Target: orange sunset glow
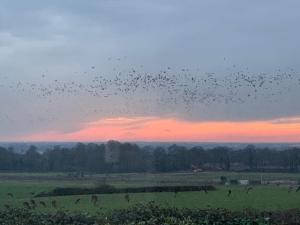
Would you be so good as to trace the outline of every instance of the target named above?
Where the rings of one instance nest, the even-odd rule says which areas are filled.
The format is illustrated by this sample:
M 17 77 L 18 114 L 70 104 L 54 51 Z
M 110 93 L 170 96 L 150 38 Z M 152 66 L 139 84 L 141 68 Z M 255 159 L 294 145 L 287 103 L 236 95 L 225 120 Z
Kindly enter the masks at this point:
M 274 120 L 243 122 L 229 122 L 225 121 L 211 122 L 199 122 L 182 120 L 174 118 L 140 117 L 126 118 L 108 118 L 84 124 L 81 129 L 67 133 L 56 131 L 48 131 L 18 138 L 25 141 L 104 141 L 114 139 L 124 141 L 181 141 L 222 142 L 300 142 L 300 121 L 298 117 L 294 118 L 283 118 Z

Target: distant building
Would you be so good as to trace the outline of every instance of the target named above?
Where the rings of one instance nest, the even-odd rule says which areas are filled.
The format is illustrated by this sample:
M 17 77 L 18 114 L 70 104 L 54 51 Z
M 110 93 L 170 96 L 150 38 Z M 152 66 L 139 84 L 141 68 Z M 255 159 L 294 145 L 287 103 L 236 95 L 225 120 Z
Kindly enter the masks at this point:
M 203 169 L 196 166 L 195 165 L 191 165 L 192 172 L 195 173 L 203 172 Z
M 249 180 L 238 180 L 238 183 L 241 185 L 249 185 Z

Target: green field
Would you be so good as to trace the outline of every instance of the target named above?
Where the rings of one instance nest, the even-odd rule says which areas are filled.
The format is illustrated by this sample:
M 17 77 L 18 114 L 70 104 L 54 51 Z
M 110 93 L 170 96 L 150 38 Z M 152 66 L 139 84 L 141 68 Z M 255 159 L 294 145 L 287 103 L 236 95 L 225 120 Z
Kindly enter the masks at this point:
M 288 192 L 290 185 L 285 184 L 277 185 L 264 185 L 252 186 L 254 189 L 247 194 L 244 186 L 231 185 L 231 186 L 216 185 L 221 175 L 225 176 L 229 179 L 244 179 L 259 180 L 262 178 L 269 181 L 293 181 L 295 182 L 299 180 L 299 174 L 279 174 L 274 173 L 270 174 L 250 173 L 223 173 L 207 172 L 198 174 L 186 173 L 160 174 L 124 174 L 102 175 L 87 175 L 82 179 L 69 178 L 66 174 L 58 174 L 2 173 L 0 175 L 0 207 L 5 207 L 5 205 L 23 207 L 23 202 L 33 199 L 38 205 L 36 211 L 50 212 L 62 209 L 77 212 L 87 212 L 94 213 L 107 211 L 113 209 L 125 208 L 131 205 L 153 201 L 164 206 L 184 208 L 225 208 L 239 210 L 246 208 L 251 208 L 259 210 L 290 209 L 300 207 L 300 192 L 294 192 L 298 185 L 294 184 L 294 191 Z M 146 193 L 130 194 L 130 202 L 125 201 L 124 194 L 110 194 L 98 195 L 99 201 L 95 207 L 91 202 L 91 196 L 70 196 L 46 198 L 35 198 L 34 195 L 42 192 L 49 191 L 56 187 L 94 187 L 104 182 L 118 187 L 132 187 L 156 185 L 190 185 L 215 184 L 218 190 L 207 193 L 201 192 L 181 192 L 175 197 L 174 193 Z M 57 202 L 57 207 L 56 209 L 51 206 L 51 202 L 54 198 Z M 43 200 L 47 205 L 45 208 L 38 203 Z M 229 198 L 227 195 L 230 188 L 233 192 Z M 81 198 L 79 203 L 75 204 L 76 199 Z M 6 195 L 12 193 L 13 197 Z

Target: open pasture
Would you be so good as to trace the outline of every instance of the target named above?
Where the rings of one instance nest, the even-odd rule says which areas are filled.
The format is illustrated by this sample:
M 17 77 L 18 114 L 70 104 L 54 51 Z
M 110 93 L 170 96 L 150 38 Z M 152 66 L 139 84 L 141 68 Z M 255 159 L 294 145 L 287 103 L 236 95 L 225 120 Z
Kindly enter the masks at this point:
M 283 180 L 296 181 L 300 178 L 298 174 L 287 174 L 235 173 L 226 173 L 207 172 L 198 174 L 186 173 L 162 174 L 122 174 L 100 175 L 88 175 L 81 179 L 71 179 L 65 174 L 0 174 L 0 207 L 26 207 L 25 201 L 36 211 L 47 212 L 53 212 L 61 209 L 76 212 L 87 212 L 92 213 L 103 212 L 115 209 L 122 209 L 140 203 L 154 202 L 163 206 L 183 208 L 224 208 L 236 210 L 241 210 L 247 208 L 251 208 L 259 210 L 269 210 L 297 208 L 300 204 L 300 192 L 296 192 L 298 185 L 294 185 L 292 190 L 290 185 L 252 185 L 253 189 L 247 193 L 245 186 L 231 185 L 230 186 L 218 185 L 220 176 L 225 176 L 229 179 L 242 179 L 261 180 L 278 181 Z M 95 187 L 103 182 L 118 187 L 138 187 L 156 185 L 191 185 L 212 184 L 216 185 L 217 190 L 208 193 L 202 192 L 180 192 L 176 195 L 173 193 L 143 193 L 129 194 L 126 198 L 126 194 L 103 194 L 97 195 L 97 201 L 95 205 L 91 201 L 91 195 L 53 197 L 35 198 L 36 194 L 49 191 L 57 187 Z M 231 194 L 229 196 L 229 190 L 231 190 Z M 36 206 L 32 207 L 33 202 Z

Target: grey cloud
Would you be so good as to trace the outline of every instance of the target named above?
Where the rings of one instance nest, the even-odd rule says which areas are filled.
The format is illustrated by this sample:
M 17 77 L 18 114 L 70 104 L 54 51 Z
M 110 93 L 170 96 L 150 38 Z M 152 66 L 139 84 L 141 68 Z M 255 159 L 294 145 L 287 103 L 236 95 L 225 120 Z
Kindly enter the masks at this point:
M 298 11 L 300 4 L 298 0 L 260 1 L 243 1 L 231 0 L 227 1 L 211 0 L 200 1 L 192 0 L 183 1 L 177 0 L 161 1 L 131 0 L 127 1 L 109 0 L 96 1 L 68 0 L 40 1 L 36 0 L 20 1 L 2 0 L 0 11 L 0 83 L 14 83 L 22 81 L 45 83 L 58 79 L 70 81 L 75 80 L 90 80 L 96 73 L 112 77 L 119 71 L 127 71 L 138 66 L 142 72 L 156 73 L 169 66 L 176 72 L 184 68 L 199 69 L 198 77 L 207 72 L 215 72 L 219 77 L 247 68 L 255 74 L 260 72 L 273 73 L 277 69 L 287 70 L 291 68 L 300 71 L 299 59 L 300 55 L 300 30 L 300 15 Z M 258 120 L 300 115 L 300 105 L 294 103 L 300 98 L 300 92 L 294 85 L 289 92 L 276 95 L 274 101 L 265 101 L 263 97 L 245 104 L 228 104 L 196 105 L 193 110 L 187 111 L 182 104 L 160 107 L 155 100 L 155 96 L 144 96 L 150 99 L 145 107 L 144 102 L 138 102 L 139 96 L 131 96 L 131 101 L 125 101 L 121 98 L 114 98 L 107 101 L 96 99 L 86 96 L 59 97 L 51 104 L 33 96 L 13 93 L 6 89 L 0 90 L 0 105 L 8 105 L 2 111 L 0 134 L 16 134 L 50 129 L 71 130 L 86 122 L 109 116 L 127 115 L 152 116 L 175 116 L 190 120 Z M 107 61 L 109 57 L 115 58 L 122 57 L 121 61 L 115 60 Z M 45 74 L 47 79 L 41 81 L 41 74 Z M 99 113 L 92 113 L 96 105 Z M 91 66 L 96 66 L 96 71 L 90 71 Z M 164 93 L 157 91 L 156 96 Z M 55 118 L 49 122 L 47 118 Z M 121 109 L 125 107 L 125 112 Z

